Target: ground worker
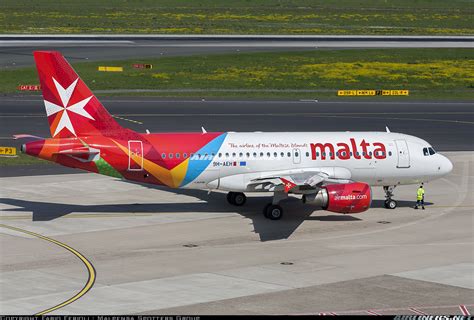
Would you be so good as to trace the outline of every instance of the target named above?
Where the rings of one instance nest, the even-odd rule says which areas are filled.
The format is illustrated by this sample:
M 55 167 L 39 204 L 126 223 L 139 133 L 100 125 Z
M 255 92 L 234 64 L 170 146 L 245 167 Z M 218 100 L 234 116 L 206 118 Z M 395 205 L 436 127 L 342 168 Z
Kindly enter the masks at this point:
M 425 192 L 423 188 L 423 185 L 422 185 L 418 188 L 417 193 L 417 201 L 415 206 L 414 209 L 418 209 L 418 206 L 421 204 L 423 210 L 425 210 L 424 203 L 424 196 Z

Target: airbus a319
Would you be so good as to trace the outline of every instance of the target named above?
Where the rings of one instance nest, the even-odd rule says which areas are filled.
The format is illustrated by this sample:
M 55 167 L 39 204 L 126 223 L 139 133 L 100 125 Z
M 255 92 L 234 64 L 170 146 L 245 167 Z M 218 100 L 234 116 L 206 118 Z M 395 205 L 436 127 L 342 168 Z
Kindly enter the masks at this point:
M 245 192 L 273 192 L 273 200 L 262 209 L 264 216 L 275 221 L 282 217 L 283 210 L 279 203 L 291 194 L 300 194 L 303 201 L 336 213 L 351 214 L 362 212 L 369 208 L 372 200 L 371 186 L 382 186 L 386 194 L 385 207 L 393 210 L 398 204 L 393 198 L 393 188 L 398 185 L 417 184 L 442 177 L 452 170 L 452 164 L 446 157 L 437 153 L 429 143 L 419 138 L 401 133 L 379 132 L 205 132 L 140 133 L 120 126 L 99 101 L 59 52 L 49 51 L 35 51 L 34 55 L 42 90 L 46 112 L 52 138 L 42 138 L 23 134 L 15 137 L 26 140 L 21 149 L 29 155 L 55 162 L 61 165 L 132 181 L 181 188 L 228 191 L 227 200 L 231 205 L 242 206 L 246 201 Z

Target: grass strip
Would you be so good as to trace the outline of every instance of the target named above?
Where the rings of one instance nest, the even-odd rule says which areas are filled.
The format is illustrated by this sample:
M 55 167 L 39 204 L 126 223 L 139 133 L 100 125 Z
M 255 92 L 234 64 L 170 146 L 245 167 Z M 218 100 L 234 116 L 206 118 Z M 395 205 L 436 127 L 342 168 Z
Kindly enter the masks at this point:
M 424 1 L 402 0 L 341 0 L 337 1 L 317 0 L 232 0 L 203 0 L 199 1 L 181 0 L 143 0 L 139 1 L 93 0 L 36 1 L 22 0 L 3 0 L 0 15 L 0 33 L 18 33 L 33 34 L 56 33 L 61 34 L 94 33 L 174 34 L 364 34 L 383 35 L 387 34 L 400 35 L 474 35 L 474 27 L 471 21 L 474 11 L 471 0 L 454 0 L 448 1 L 438 0 Z
M 73 63 L 74 67 L 92 90 L 104 90 L 105 95 L 197 97 L 228 97 L 297 98 L 336 97 L 337 89 L 410 89 L 410 99 L 474 99 L 474 49 L 355 49 L 353 50 L 321 50 L 297 52 L 243 53 L 178 57 L 162 57 L 116 61 L 91 62 Z M 38 82 L 35 67 L 0 70 L 0 92 L 5 94 L 18 93 L 17 86 L 21 84 L 33 84 Z M 97 68 L 102 65 L 123 67 L 125 72 L 98 72 Z M 145 63 L 153 65 L 153 69 L 132 69 L 132 63 Z

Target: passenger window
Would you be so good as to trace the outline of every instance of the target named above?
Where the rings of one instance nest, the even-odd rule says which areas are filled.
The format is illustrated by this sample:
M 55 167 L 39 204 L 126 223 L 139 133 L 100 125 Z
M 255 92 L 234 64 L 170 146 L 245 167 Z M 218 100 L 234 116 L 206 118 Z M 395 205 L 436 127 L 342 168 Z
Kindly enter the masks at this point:
M 423 148 L 423 152 L 424 156 L 429 156 L 429 153 L 428 148 Z
M 254 159 L 255 158 L 257 157 L 257 153 L 255 151 L 253 154 Z
M 225 156 L 227 159 L 229 157 L 229 153 L 226 153 Z
M 288 157 L 291 157 L 291 153 L 289 151 L 287 154 Z
M 263 157 L 264 153 L 262 152 L 260 152 L 260 157 Z
M 309 152 L 306 152 L 306 157 L 309 157 Z
M 164 153 L 162 153 L 162 158 L 165 159 L 166 159 L 166 154 Z
M 236 157 L 236 153 L 232 153 L 232 157 L 236 158 L 234 157 Z
M 173 154 L 171 152 L 169 155 L 170 160 L 171 159 L 173 158 Z
M 274 152 L 274 157 L 276 158 L 278 156 L 277 152 Z
M 298 157 L 299 155 L 299 153 L 297 152 L 295 152 L 295 157 Z
M 243 157 L 243 153 L 241 153 L 243 152 L 239 153 L 239 157 L 242 158 Z
M 281 152 L 280 156 L 283 158 L 284 156 L 284 152 Z
M 271 156 L 270 152 L 267 152 L 267 157 L 270 157 Z
M 247 152 L 246 155 L 247 159 L 248 158 L 250 157 L 250 153 Z
M 434 149 L 430 147 L 428 148 L 429 152 L 430 155 L 434 155 L 436 153 Z
M 187 158 L 187 153 L 184 153 L 183 156 L 183 158 Z
M 388 153 L 389 156 L 392 156 L 392 152 L 390 150 Z
M 180 158 L 180 153 L 176 153 L 175 157 L 176 155 L 176 158 Z

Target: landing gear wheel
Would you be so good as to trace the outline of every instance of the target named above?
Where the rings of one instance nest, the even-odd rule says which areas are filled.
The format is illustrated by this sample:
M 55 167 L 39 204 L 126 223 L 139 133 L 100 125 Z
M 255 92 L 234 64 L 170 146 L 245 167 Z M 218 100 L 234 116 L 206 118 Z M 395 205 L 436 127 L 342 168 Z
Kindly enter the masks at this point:
M 395 187 L 396 186 L 384 186 L 383 189 L 385 193 L 386 200 L 384 202 L 384 207 L 388 209 L 395 209 L 397 206 L 397 202 L 391 198 L 393 195 L 393 191 Z
M 266 209 L 266 217 L 272 220 L 278 220 L 282 218 L 283 214 L 283 210 L 281 206 L 270 204 Z
M 395 200 L 389 199 L 391 200 L 386 200 L 385 204 L 386 208 L 391 209 L 395 209 L 397 206 L 397 202 Z
M 246 197 L 244 193 L 240 193 L 240 192 L 238 193 L 233 193 L 231 199 L 234 205 L 239 206 L 240 206 L 244 205 L 246 201 Z
M 235 204 L 232 202 L 233 198 L 232 200 L 234 193 L 235 192 L 228 192 L 227 195 L 227 199 L 228 203 L 233 204 Z

